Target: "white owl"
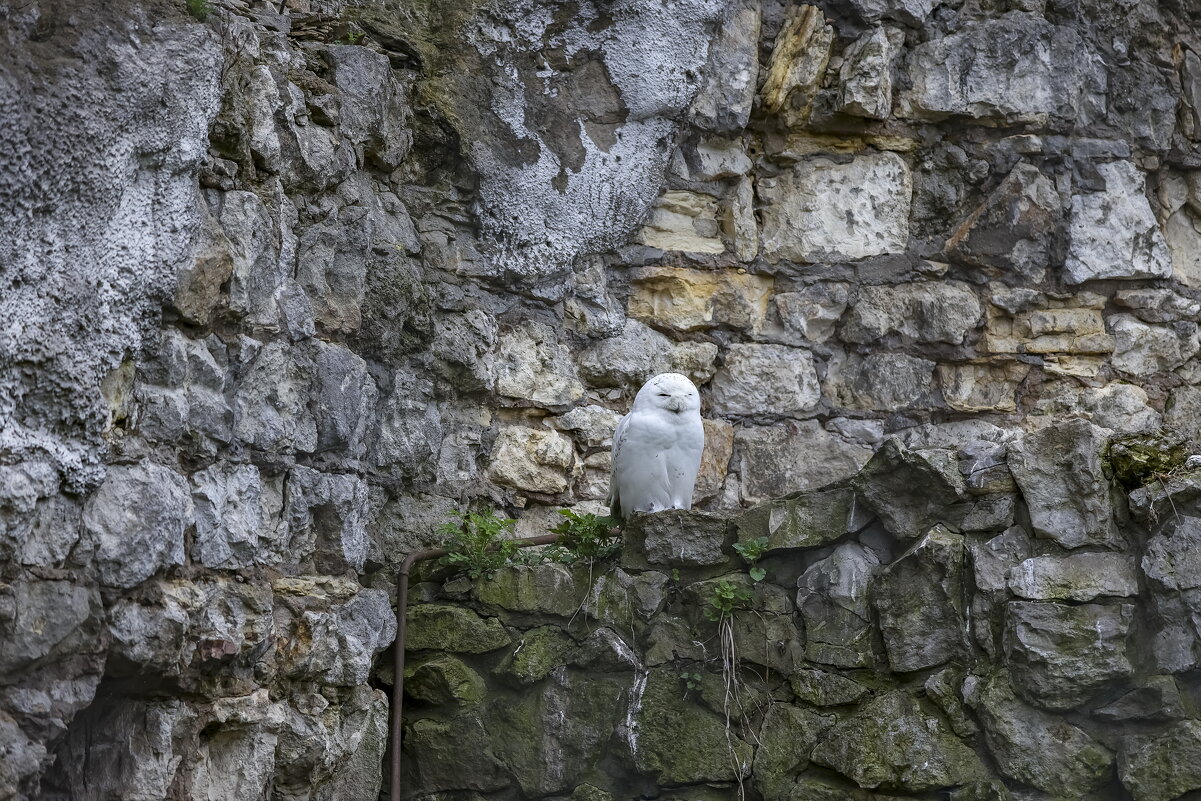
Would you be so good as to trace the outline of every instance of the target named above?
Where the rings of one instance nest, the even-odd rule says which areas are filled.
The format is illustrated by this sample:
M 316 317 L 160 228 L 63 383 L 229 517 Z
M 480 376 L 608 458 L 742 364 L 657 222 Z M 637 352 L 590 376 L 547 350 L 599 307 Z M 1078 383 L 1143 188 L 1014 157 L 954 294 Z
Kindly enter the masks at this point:
M 686 376 L 676 373 L 662 373 L 648 380 L 637 393 L 630 412 L 619 421 L 613 441 L 609 501 L 613 516 L 626 517 L 637 511 L 654 512 L 666 509 L 689 509 L 705 443 L 698 390 Z

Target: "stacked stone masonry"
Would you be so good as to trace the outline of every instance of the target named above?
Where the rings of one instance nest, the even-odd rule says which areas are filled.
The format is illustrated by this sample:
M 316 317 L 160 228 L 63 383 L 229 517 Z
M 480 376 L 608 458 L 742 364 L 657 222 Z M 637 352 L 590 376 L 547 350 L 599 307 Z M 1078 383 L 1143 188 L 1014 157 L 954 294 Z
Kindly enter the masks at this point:
M 748 793 L 785 793 L 761 777 L 812 762 L 810 797 L 942 792 L 1065 797 L 1084 787 L 1168 800 L 1196 786 L 1158 755 L 1196 752 L 1189 496 L 1130 505 L 1113 488 L 1174 469 L 1201 436 L 1201 27 L 1190 2 L 1071 0 L 683 0 L 561 3 L 556 0 L 33 0 L 0 6 L 0 462 L 0 799 L 375 798 L 388 719 L 381 654 L 393 638 L 391 578 L 406 553 L 435 543 L 452 509 L 488 507 L 517 518 L 517 534 L 544 534 L 559 508 L 604 509 L 612 432 L 642 380 L 664 370 L 686 373 L 701 387 L 707 437 L 696 507 L 722 521 L 777 505 L 790 524 L 769 527 L 777 564 L 755 600 L 783 649 L 765 667 L 787 677 L 746 715 L 735 750 L 753 767 Z M 713 726 L 711 673 L 688 699 L 668 665 L 681 658 L 592 612 L 516 611 L 474 595 L 484 643 L 536 636 L 558 669 L 518 664 L 486 678 L 507 645 L 467 659 L 452 650 L 428 676 L 460 675 L 464 714 L 419 716 L 409 743 L 487 743 L 499 723 L 483 714 L 499 681 L 535 688 L 504 726 L 563 726 L 552 738 L 591 756 L 561 774 L 529 772 L 516 737 L 481 764 L 477 787 L 429 791 L 440 798 L 569 796 L 616 759 L 652 786 L 729 795 L 732 773 L 704 749 L 727 742 Z M 642 563 L 603 576 L 663 644 L 700 621 L 653 614 L 657 596 L 687 608 L 726 567 L 683 565 L 687 586 Z M 589 704 L 614 714 L 635 689 L 663 719 L 615 719 L 601 740 Z M 694 725 L 698 759 L 681 761 L 649 732 Z M 854 749 L 880 718 L 912 722 L 868 757 Z M 643 667 L 605 661 L 611 633 Z M 461 773 L 431 756 L 426 788 Z M 906 770 L 907 748 L 931 755 L 929 772 Z M 765 752 L 755 738 L 800 743 L 789 753 Z M 831 524 L 852 496 L 851 524 Z

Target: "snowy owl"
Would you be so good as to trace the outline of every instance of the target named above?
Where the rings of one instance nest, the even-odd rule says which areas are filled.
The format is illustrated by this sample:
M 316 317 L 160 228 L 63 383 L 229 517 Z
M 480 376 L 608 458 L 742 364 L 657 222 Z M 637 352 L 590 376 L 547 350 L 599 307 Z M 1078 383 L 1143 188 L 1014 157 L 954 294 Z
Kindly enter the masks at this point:
M 626 517 L 637 511 L 654 512 L 666 509 L 690 509 L 694 487 L 701 462 L 704 438 L 698 389 L 686 376 L 676 373 L 662 373 L 648 380 L 637 393 L 630 412 L 618 424 L 613 442 L 609 500 L 613 516 Z

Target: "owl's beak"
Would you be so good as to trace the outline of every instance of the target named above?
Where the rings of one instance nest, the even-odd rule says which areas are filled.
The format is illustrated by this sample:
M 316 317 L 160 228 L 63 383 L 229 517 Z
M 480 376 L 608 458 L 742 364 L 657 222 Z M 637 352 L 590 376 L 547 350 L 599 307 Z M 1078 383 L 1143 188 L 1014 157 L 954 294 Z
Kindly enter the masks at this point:
M 682 399 L 676 397 L 672 397 L 667 404 L 667 408 L 673 412 L 678 414 L 682 409 Z

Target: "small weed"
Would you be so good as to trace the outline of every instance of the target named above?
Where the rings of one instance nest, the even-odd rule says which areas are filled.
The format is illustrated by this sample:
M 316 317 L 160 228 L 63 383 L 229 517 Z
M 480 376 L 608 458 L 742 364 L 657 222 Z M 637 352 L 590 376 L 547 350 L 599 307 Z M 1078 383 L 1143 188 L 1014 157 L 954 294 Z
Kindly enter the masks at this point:
M 443 564 L 458 568 L 460 573 L 473 580 L 491 576 L 498 569 L 513 562 L 519 548 L 511 541 L 506 539 L 516 521 L 511 519 L 499 517 L 490 510 L 483 513 L 454 511 L 457 522 L 448 522 L 439 528 L 439 532 L 448 538 L 447 547 L 450 552 L 439 561 Z
M 612 533 L 612 528 L 617 524 L 613 518 L 589 513 L 582 515 L 568 509 L 562 509 L 557 512 L 565 518 L 549 530 L 553 533 L 561 535 L 559 541 L 546 549 L 545 555 L 549 560 L 562 562 L 570 564 L 579 561 L 590 560 L 612 556 L 620 549 L 620 538 Z
M 732 616 L 733 612 L 738 609 L 744 608 L 751 599 L 752 595 L 747 589 L 740 587 L 729 581 L 721 580 L 714 586 L 710 597 L 702 612 L 709 621 L 720 622 Z
M 213 10 L 210 0 L 185 0 L 187 11 L 194 18 L 199 21 L 203 21 L 207 20 Z
M 766 570 L 756 565 L 759 559 L 766 553 L 770 539 L 766 537 L 759 537 L 745 542 L 735 543 L 733 547 L 746 562 L 751 566 L 748 572 L 752 580 L 757 583 L 763 580 L 766 576 Z
M 679 568 L 672 568 L 671 575 L 671 579 L 673 582 L 679 584 L 681 576 Z
M 350 45 L 357 45 L 364 37 L 366 33 L 359 31 L 348 31 L 342 38 L 340 43 Z
M 701 674 L 692 672 L 681 672 L 679 675 L 680 680 L 684 683 L 686 689 L 686 693 L 694 691 L 700 688 L 702 679 Z

